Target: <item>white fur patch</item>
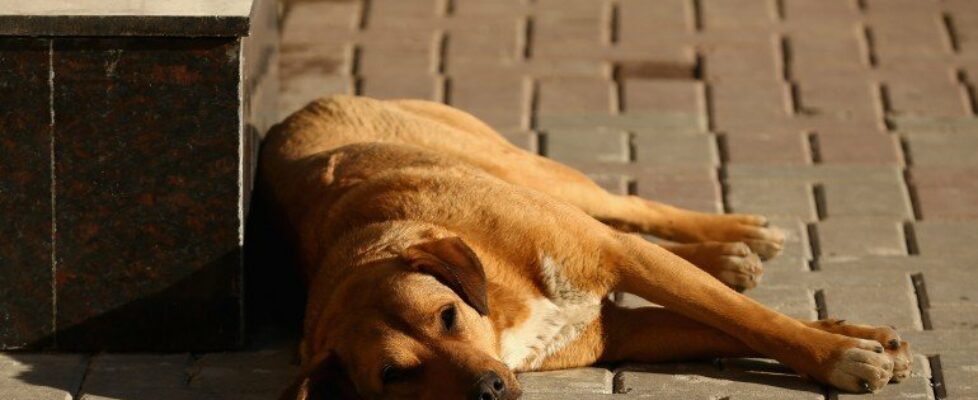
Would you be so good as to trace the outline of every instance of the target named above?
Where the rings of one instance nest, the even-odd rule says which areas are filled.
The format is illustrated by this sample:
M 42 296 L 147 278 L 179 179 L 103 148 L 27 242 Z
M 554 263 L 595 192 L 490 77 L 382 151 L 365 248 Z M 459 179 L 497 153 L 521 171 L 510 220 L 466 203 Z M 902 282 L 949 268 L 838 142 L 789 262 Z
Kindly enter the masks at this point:
M 529 317 L 521 323 L 502 332 L 501 339 L 501 357 L 503 362 L 512 369 L 525 371 L 539 368 L 547 358 L 578 338 L 588 325 L 596 319 L 600 312 L 600 298 L 573 286 L 561 273 L 562 266 L 548 256 L 542 256 L 541 261 L 541 272 L 547 296 L 529 300 L 526 304 L 530 311 Z

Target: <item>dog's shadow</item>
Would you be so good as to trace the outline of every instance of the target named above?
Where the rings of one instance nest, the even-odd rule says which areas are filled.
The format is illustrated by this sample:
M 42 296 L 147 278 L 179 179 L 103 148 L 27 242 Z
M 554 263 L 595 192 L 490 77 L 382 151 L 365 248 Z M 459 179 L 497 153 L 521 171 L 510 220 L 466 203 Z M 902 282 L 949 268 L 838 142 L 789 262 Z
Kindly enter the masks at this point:
M 771 394 L 772 398 L 792 398 L 809 393 L 821 399 L 830 390 L 821 385 L 797 375 L 787 367 L 773 360 L 749 358 L 731 358 L 706 362 L 647 364 L 625 364 L 615 368 L 615 380 L 614 384 L 616 393 L 649 393 L 673 395 L 677 398 L 690 398 L 708 392 L 715 396 L 734 398 L 766 392 Z

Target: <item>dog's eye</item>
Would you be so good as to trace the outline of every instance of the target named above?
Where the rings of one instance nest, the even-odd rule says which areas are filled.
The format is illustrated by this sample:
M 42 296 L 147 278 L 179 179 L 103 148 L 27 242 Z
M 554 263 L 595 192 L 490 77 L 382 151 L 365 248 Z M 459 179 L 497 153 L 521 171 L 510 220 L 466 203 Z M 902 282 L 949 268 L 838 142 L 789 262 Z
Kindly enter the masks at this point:
M 457 311 L 455 305 L 450 305 L 442 310 L 440 316 L 443 326 L 446 331 L 453 331 L 456 325 L 457 315 Z
M 381 372 L 381 378 L 382 382 L 386 384 L 397 380 L 404 376 L 403 370 L 392 365 L 389 364 L 384 366 Z

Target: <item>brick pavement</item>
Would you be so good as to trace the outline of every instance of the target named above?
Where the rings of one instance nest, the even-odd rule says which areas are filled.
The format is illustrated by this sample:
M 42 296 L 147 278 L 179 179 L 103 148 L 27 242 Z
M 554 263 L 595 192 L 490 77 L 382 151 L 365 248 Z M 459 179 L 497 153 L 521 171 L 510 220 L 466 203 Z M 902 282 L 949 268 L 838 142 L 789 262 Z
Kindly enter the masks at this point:
M 486 120 L 517 145 L 580 168 L 612 192 L 637 194 L 699 210 L 766 214 L 789 233 L 785 254 L 767 263 L 764 283 L 748 295 L 797 318 L 835 317 L 897 326 L 917 349 L 915 374 L 907 382 L 889 386 L 875 398 L 978 398 L 978 162 L 978 120 L 975 116 L 978 79 L 978 1 L 964 0 L 292 0 L 285 18 L 282 51 L 282 116 L 314 98 L 331 93 L 361 94 L 383 98 L 419 97 L 459 106 Z M 239 353 L 150 356 L 7 355 L 0 359 L 0 399 L 223 398 L 270 398 L 293 370 L 288 342 Z M 852 398 L 804 380 L 766 360 L 719 360 L 703 363 L 610 366 L 523 375 L 528 399 L 608 399 L 637 397 L 799 399 Z M 623 305 L 643 305 L 642 299 L 622 295 Z

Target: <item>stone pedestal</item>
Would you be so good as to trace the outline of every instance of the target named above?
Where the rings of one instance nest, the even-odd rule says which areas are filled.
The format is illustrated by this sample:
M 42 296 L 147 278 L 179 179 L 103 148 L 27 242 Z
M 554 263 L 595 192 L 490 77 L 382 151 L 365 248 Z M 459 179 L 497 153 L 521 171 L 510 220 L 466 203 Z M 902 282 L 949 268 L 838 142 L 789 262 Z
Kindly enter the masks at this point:
M 0 4 L 0 349 L 43 348 L 78 350 L 188 351 L 234 348 L 243 342 L 242 243 L 259 136 L 274 120 L 277 85 L 277 4 L 268 0 L 196 0 L 192 2 L 35 0 Z

